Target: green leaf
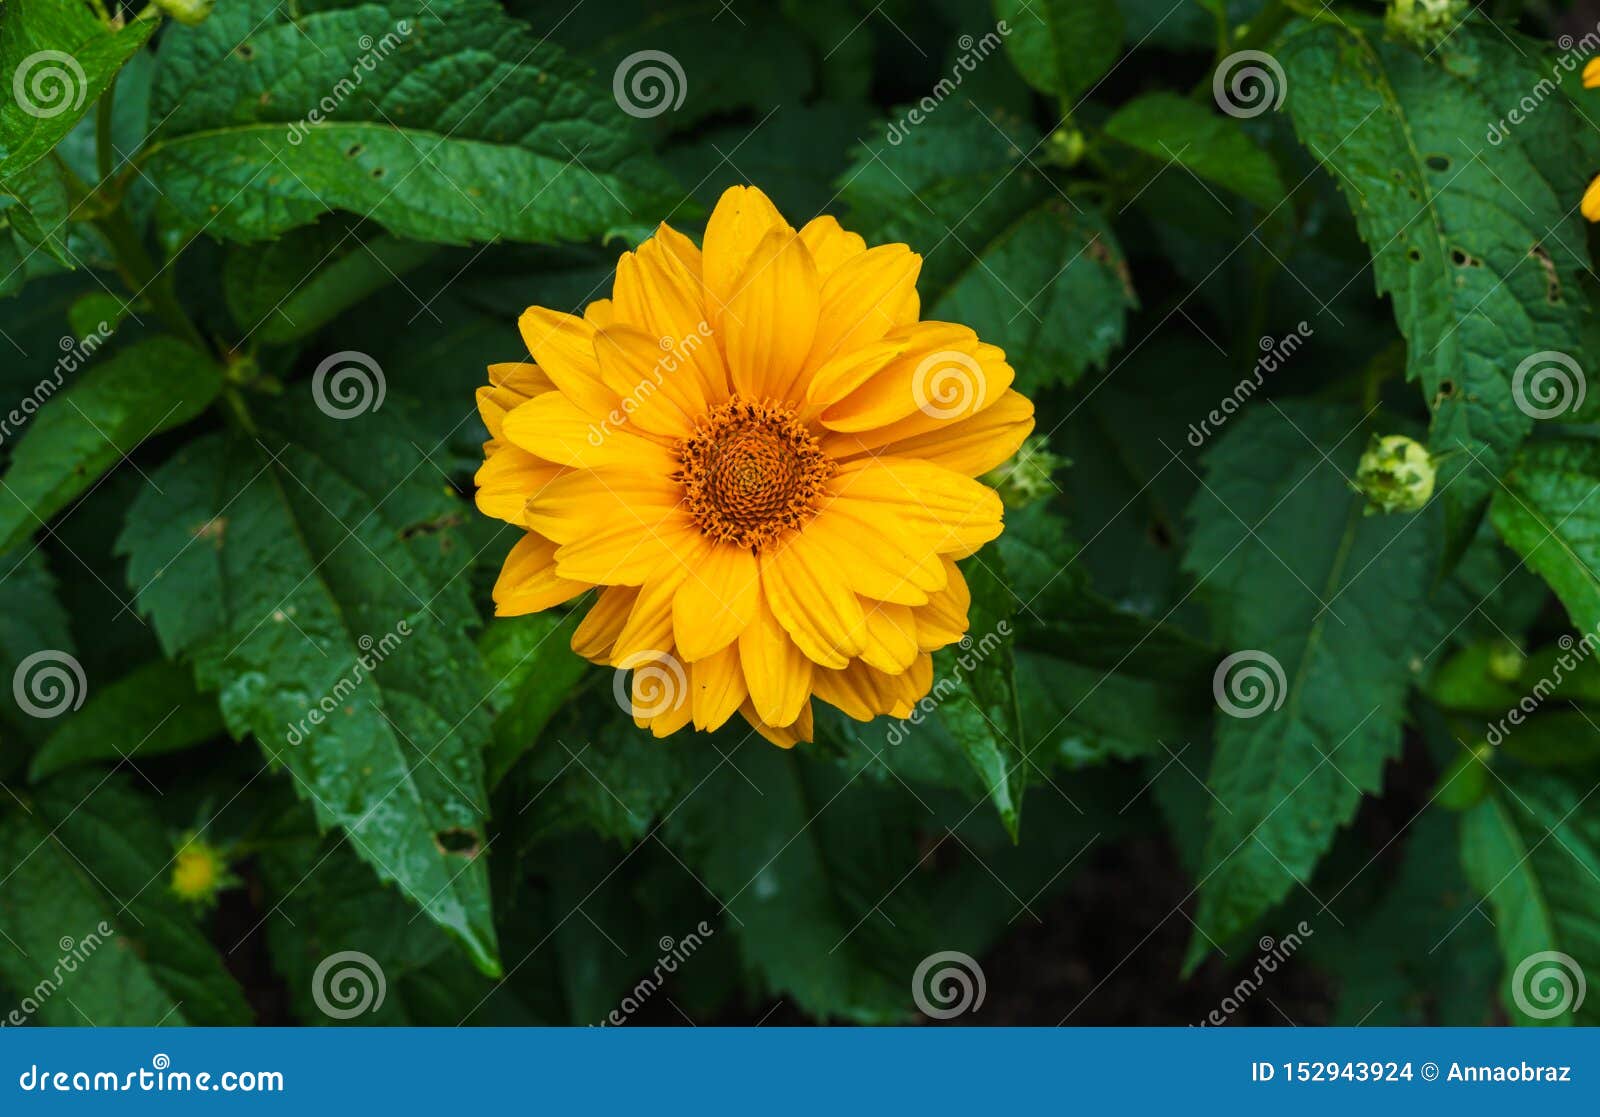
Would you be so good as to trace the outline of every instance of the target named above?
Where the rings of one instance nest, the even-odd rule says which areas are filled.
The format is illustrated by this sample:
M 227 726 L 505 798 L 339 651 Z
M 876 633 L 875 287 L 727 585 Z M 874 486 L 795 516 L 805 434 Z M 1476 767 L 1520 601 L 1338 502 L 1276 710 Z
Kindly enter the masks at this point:
M 1207 731 L 1210 708 L 1196 709 L 1181 688 L 1075 663 L 1032 652 L 1019 651 L 1017 658 L 1018 689 L 1030 755 L 1041 768 L 1052 764 L 1075 770 L 1111 761 L 1155 757 L 1160 764 L 1185 753 L 1188 742 Z
M 77 260 L 67 245 L 67 225 L 71 216 L 69 191 L 62 170 L 53 161 L 40 161 L 21 171 L 0 179 L 0 213 L 15 235 L 15 243 L 23 258 L 8 264 L 0 275 L 0 289 L 11 283 L 19 283 L 26 278 L 27 264 L 40 249 L 54 262 L 70 269 L 76 266 Z
M 341 222 L 323 222 L 300 228 L 265 246 L 236 247 L 229 252 L 223 274 L 224 294 L 233 317 L 255 341 L 270 344 L 284 343 L 312 334 L 354 304 L 402 279 L 440 252 L 438 246 L 384 236 L 366 237 Z
M 1594 713 L 1580 709 L 1555 709 L 1523 720 L 1516 726 L 1507 725 L 1498 745 L 1505 753 L 1526 764 L 1537 767 L 1585 767 L 1600 764 L 1600 721 Z M 1506 707 L 1500 713 L 1509 713 L 1511 707 Z
M 1061 97 L 1067 110 L 1074 107 L 1073 102 L 1089 91 L 1120 57 L 1124 24 L 1116 0 L 995 0 L 994 7 L 1012 61 L 1027 82 L 1041 92 Z
M 497 619 L 486 628 L 478 642 L 487 673 L 494 682 L 489 704 L 495 712 L 493 739 L 486 758 L 489 787 L 497 785 L 521 755 L 539 740 L 541 732 L 587 669 L 587 663 L 571 651 L 571 638 L 582 616 L 582 608 L 563 614 L 551 611 L 519 617 Z
M 1586 633 L 1600 631 L 1600 497 L 1600 443 L 1550 442 L 1530 446 L 1520 457 L 1491 502 L 1491 521 L 1503 540 L 1556 592 L 1576 628 Z
M 118 29 L 99 19 L 89 5 L 58 0 L 7 0 L 4 20 L 0 22 L 0 71 L 5 77 L 8 96 L 0 100 L 0 188 L 50 153 L 103 93 L 122 65 L 144 44 L 159 23 L 157 19 L 137 18 Z
M 343 826 L 361 856 L 461 941 L 483 971 L 498 972 L 483 849 L 485 803 L 481 751 L 489 738 L 488 683 L 466 630 L 476 621 L 459 568 L 470 560 L 451 529 L 465 511 L 438 483 L 399 424 L 380 409 L 340 422 L 302 403 L 258 411 L 261 439 L 213 435 L 180 449 L 135 501 L 120 541 L 140 609 L 152 617 L 166 654 L 190 659 L 202 687 L 218 689 L 223 717 L 233 736 L 255 735 L 269 761 L 289 770 L 297 793 L 313 802 L 322 826 Z
M 1451 550 L 1466 545 L 1481 509 L 1535 421 L 1514 399 L 1513 379 L 1520 362 L 1545 352 L 1580 353 L 1587 306 L 1578 282 L 1588 266 L 1584 223 L 1576 208 L 1594 159 L 1575 157 L 1570 145 L 1590 130 L 1560 95 L 1550 98 L 1485 152 L 1467 142 L 1549 76 L 1536 47 L 1527 52 L 1499 31 L 1468 22 L 1426 58 L 1405 46 L 1318 23 L 1288 37 L 1279 55 L 1287 73 L 1288 105 L 1301 140 L 1336 175 L 1371 251 L 1378 291 L 1390 295 L 1408 350 L 1408 376 L 1419 381 L 1433 414 L 1429 447 L 1439 458 L 1439 483 L 1447 508 Z
M 1487 798 L 1462 818 L 1461 857 L 1468 879 L 1490 908 L 1505 967 L 1502 983 L 1502 1004 L 1515 1022 L 1537 1024 L 1595 1023 L 1600 1020 L 1600 1005 L 1588 996 L 1575 1016 L 1573 995 L 1562 993 L 1561 981 L 1574 982 L 1600 968 L 1600 919 L 1596 918 L 1595 887 L 1600 875 L 1600 819 L 1589 800 L 1595 782 L 1596 770 L 1570 773 L 1516 769 L 1493 782 Z
M 1231 653 L 1216 672 L 1216 752 L 1208 782 L 1214 798 L 1189 966 L 1199 962 L 1212 939 L 1225 946 L 1310 874 L 1366 793 L 1380 789 L 1384 764 L 1398 754 L 1416 632 L 1434 565 L 1434 522 L 1428 517 L 1365 517 L 1362 500 L 1347 481 L 1362 448 L 1359 412 L 1300 405 L 1236 418 L 1206 457 L 1207 482 L 1191 506 L 1192 534 L 1184 564 L 1209 593 L 1219 642 Z
M 83 708 L 67 717 L 35 755 L 28 775 L 36 782 L 71 766 L 98 761 L 119 762 L 124 759 L 158 755 L 180 750 L 220 737 L 224 728 L 214 697 L 198 692 L 188 667 L 159 659 L 142 666 L 107 686 L 93 689 Z
M 680 197 L 669 178 L 642 152 L 630 120 L 579 65 L 488 0 L 391 0 L 386 4 L 336 0 L 294 13 L 274 0 L 243 0 L 220 7 L 200 27 L 163 39 L 151 113 L 161 123 L 139 161 L 170 202 L 193 226 L 230 240 L 255 241 L 277 235 L 335 209 L 370 217 L 398 237 L 457 244 L 502 239 L 547 242 L 585 240 L 650 219 Z
M 1103 127 L 1107 135 L 1155 158 L 1164 166 L 1175 163 L 1202 178 L 1231 190 L 1266 210 L 1275 208 L 1285 198 L 1285 188 L 1273 157 L 1250 138 L 1237 119 L 1220 115 L 1184 97 L 1164 92 L 1145 95 L 1121 107 Z
M 1125 258 L 1103 217 L 1066 198 L 1029 160 L 1039 141 L 1033 128 L 1000 111 L 990 112 L 973 102 L 952 97 L 920 123 L 907 128 L 892 125 L 887 139 L 864 144 L 839 189 L 852 214 L 847 224 L 873 241 L 904 242 L 925 256 L 918 289 L 923 295 L 924 318 L 963 322 L 987 341 L 1003 348 L 1016 371 L 1019 391 L 1032 392 L 1054 383 L 1072 384 L 1087 368 L 1101 366 L 1123 339 L 1127 310 L 1136 304 Z
M 1016 687 L 1013 649 L 1015 596 L 1007 583 L 1000 554 L 993 548 L 969 561 L 964 571 L 972 595 L 968 636 L 934 655 L 934 682 L 930 697 L 944 726 L 960 744 L 1013 841 L 1019 838 L 1022 799 L 1029 775 L 1029 759 L 1023 752 L 1024 735 Z
M 21 556 L 9 556 L 0 561 L 0 678 L 15 679 L 24 660 L 44 650 L 75 658 L 76 652 L 66 613 L 58 599 L 57 582 L 47 563 L 45 554 L 36 548 Z M 0 717 L 24 739 L 31 741 L 43 739 L 56 724 L 22 708 L 13 700 L 0 703 Z M 15 749 L 0 750 L 0 773 L 6 772 L 13 761 L 21 763 Z M 63 696 L 75 701 L 79 695 L 69 690 L 56 695 L 46 695 L 45 710 L 52 709 Z
M 148 801 L 131 789 L 123 776 L 87 773 L 59 778 L 41 788 L 25 807 L 13 809 L 0 825 L 0 979 L 26 998 L 17 1010 L 45 1025 L 143 1026 L 192 1024 L 209 1026 L 249 1024 L 253 1016 L 242 994 L 189 913 L 166 889 L 173 854 L 166 830 Z
M 41 526 L 151 436 L 185 423 L 203 411 L 221 390 L 221 370 L 197 350 L 170 337 L 156 337 L 133 346 L 96 365 L 67 390 L 40 410 L 13 453 L 11 463 L 0 483 L 0 553 L 12 548 Z M 64 369 L 58 363 L 53 387 L 59 387 Z

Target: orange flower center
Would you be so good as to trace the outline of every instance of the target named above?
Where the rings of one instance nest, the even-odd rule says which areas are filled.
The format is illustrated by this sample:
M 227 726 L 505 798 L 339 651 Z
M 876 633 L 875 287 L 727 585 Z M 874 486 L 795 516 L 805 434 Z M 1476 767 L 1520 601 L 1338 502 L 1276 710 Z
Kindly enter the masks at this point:
M 714 408 L 697 426 L 695 434 L 678 445 L 681 466 L 673 478 L 685 485 L 688 511 L 703 533 L 716 540 L 758 550 L 805 523 L 813 513 L 835 466 L 794 412 L 776 405 L 743 400 L 737 396 Z

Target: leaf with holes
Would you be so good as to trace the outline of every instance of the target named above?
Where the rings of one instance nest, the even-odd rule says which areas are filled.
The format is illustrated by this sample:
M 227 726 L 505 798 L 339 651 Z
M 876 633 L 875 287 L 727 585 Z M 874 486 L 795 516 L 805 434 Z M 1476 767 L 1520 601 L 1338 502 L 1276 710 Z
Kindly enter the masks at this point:
M 129 557 L 129 577 L 168 654 L 191 660 L 201 686 L 218 691 L 223 718 L 233 736 L 254 735 L 271 765 L 287 768 L 298 794 L 312 803 L 322 826 L 342 826 L 363 859 L 463 943 L 481 970 L 498 972 L 483 849 L 485 798 L 481 751 L 489 739 L 488 681 L 466 630 L 476 622 L 461 571 L 470 560 L 452 527 L 465 512 L 455 498 L 445 495 L 403 427 L 379 409 L 342 422 L 300 403 L 262 412 L 260 439 L 211 434 L 187 445 L 153 476 L 154 486 L 135 500 L 117 547 Z

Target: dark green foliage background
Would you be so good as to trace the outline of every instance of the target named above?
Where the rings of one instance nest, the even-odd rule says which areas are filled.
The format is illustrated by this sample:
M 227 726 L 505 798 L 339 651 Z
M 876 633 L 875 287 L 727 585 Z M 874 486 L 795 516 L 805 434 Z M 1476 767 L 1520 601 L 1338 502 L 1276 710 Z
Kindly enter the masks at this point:
M 18 407 L 0 429 L 0 667 L 10 677 L 45 649 L 82 667 L 81 709 L 41 718 L 15 689 L 0 714 L 0 1006 L 41 1024 L 335 1023 L 315 994 L 324 959 L 359 950 L 382 968 L 386 998 L 353 1024 L 588 1024 L 622 1013 L 649 1022 L 913 1022 L 918 963 L 945 950 L 980 958 L 993 1001 L 964 1021 L 1105 1023 L 1282 1022 L 1262 1005 L 1225 1008 L 1259 953 L 1301 927 L 1286 1001 L 1298 1023 L 1600 1023 L 1600 996 L 1540 1019 L 1512 983 L 1526 958 L 1556 951 L 1600 981 L 1600 670 L 1572 636 L 1600 631 L 1600 453 L 1592 401 L 1545 419 L 1518 405 L 1517 366 L 1542 352 L 1595 362 L 1594 271 L 1578 198 L 1600 165 L 1600 93 L 1584 94 L 1561 35 L 1593 29 L 1595 14 L 1497 2 L 1431 41 L 1390 33 L 1378 3 L 1262 0 L 1015 0 L 545 3 L 540 0 L 226 0 L 198 27 L 101 0 L 0 0 L 0 79 L 46 50 L 69 54 L 80 71 L 64 112 L 0 103 L 0 396 Z M 783 753 L 743 730 L 652 740 L 612 700 L 612 675 L 571 654 L 572 612 L 492 621 L 489 588 L 516 532 L 471 506 L 484 432 L 472 402 L 487 363 L 523 356 L 514 320 L 530 303 L 571 311 L 606 293 L 615 257 L 664 220 L 697 236 L 722 189 L 759 184 L 795 224 L 828 212 L 872 242 L 903 241 L 923 255 L 923 316 L 964 322 L 1005 350 L 1062 466 L 1044 499 L 1008 510 L 1008 533 L 969 564 L 973 636 L 1011 633 L 975 670 L 941 652 L 942 702 L 919 725 L 857 724 L 825 711 L 814 744 Z M 1423 438 L 1440 466 L 1436 496 L 1417 513 L 1372 517 L 1349 479 L 1373 433 Z M 168 888 L 177 844 L 192 831 L 227 851 L 238 880 L 211 908 L 184 904 Z M 352 352 L 381 369 L 382 405 L 340 420 L 314 402 L 313 370 Z M 1245 650 L 1282 666 L 1279 701 L 1254 718 L 1218 709 L 1214 670 Z M 625 113 L 612 77 L 639 50 L 670 55 L 683 101 L 658 114 Z M 1282 103 L 1247 115 L 1221 111 L 1212 78 L 1238 50 L 1266 52 Z M 42 998 L 56 956 L 105 922 L 110 943 Z M 1155 914 L 1087 902 L 1130 871 Z M 638 986 L 692 932 L 705 940 L 656 993 Z M 398 631 L 375 670 L 347 685 L 359 657 Z M 1533 693 L 1537 712 L 1509 732 L 1492 728 Z

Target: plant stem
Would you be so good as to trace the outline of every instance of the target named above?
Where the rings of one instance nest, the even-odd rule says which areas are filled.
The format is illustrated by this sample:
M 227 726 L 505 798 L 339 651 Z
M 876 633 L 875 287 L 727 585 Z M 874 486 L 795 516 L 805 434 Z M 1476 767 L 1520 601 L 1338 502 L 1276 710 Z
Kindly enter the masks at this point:
M 110 177 L 112 170 L 113 156 L 112 119 L 117 78 L 114 74 L 98 102 L 96 110 L 96 160 L 99 183 L 103 183 Z
M 146 297 L 157 315 L 167 327 L 203 350 L 207 349 L 204 339 L 195 325 L 176 300 L 167 277 L 156 266 L 121 206 L 95 219 L 95 223 L 111 246 L 119 273 L 135 297 Z

